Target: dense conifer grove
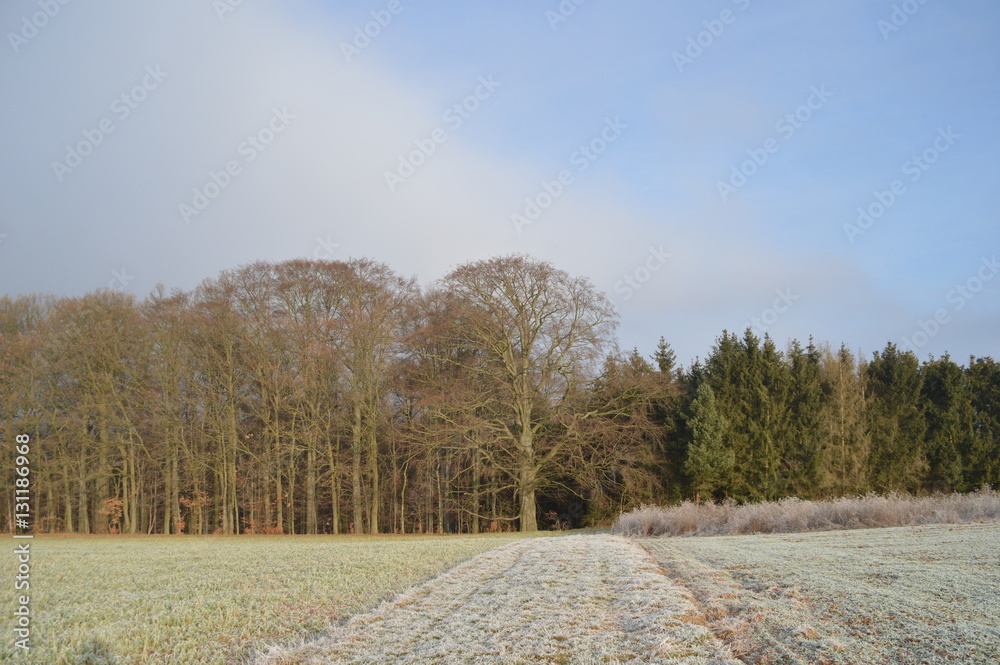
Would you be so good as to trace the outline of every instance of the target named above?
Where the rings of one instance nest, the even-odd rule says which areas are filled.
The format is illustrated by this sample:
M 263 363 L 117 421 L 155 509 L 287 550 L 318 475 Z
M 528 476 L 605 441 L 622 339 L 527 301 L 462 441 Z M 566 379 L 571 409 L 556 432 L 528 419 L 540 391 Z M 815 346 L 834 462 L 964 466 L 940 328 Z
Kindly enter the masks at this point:
M 651 356 L 618 350 L 614 307 L 591 283 L 526 256 L 506 256 L 464 265 L 426 289 L 375 260 L 261 262 L 222 273 L 188 292 L 158 290 L 142 300 L 120 291 L 99 291 L 75 298 L 0 297 L 0 446 L 4 469 L 0 502 L 8 529 L 14 527 L 14 442 L 17 435 L 30 435 L 34 523 L 38 532 L 161 534 L 486 532 L 606 524 L 623 510 L 642 504 L 732 498 L 741 501 L 835 497 L 873 492 L 963 492 L 1000 484 L 1000 368 L 992 358 L 920 358 L 891 344 L 867 357 L 810 341 L 779 349 L 769 337 L 722 332 L 705 358 L 682 368 L 663 338 Z

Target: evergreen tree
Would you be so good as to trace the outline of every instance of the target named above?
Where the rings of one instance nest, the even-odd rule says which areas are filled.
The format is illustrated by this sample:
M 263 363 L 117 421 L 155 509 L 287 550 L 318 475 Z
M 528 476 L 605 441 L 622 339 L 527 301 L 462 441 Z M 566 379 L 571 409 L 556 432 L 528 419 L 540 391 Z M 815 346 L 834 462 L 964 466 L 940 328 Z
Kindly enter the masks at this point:
M 869 465 L 870 441 L 866 420 L 865 371 L 848 348 L 843 344 L 835 355 L 827 349 L 822 354 L 820 371 L 824 388 L 823 431 L 821 461 L 817 466 L 817 492 L 818 496 L 861 494 L 869 490 L 867 474 Z
M 670 345 L 666 342 L 665 338 L 661 336 L 653 356 L 653 360 L 655 361 L 657 368 L 661 373 L 670 374 L 674 371 L 676 356 Z
M 827 399 L 820 376 L 820 354 L 810 339 L 808 346 L 804 351 L 797 341 L 793 340 L 789 348 L 787 359 L 789 364 L 790 380 L 788 399 L 789 423 L 784 448 L 783 467 L 787 475 L 786 492 L 799 497 L 813 496 L 817 482 L 822 448 L 822 437 L 823 409 Z
M 653 374 L 657 386 L 650 404 L 649 416 L 659 429 L 660 434 L 655 446 L 655 453 L 658 459 L 659 480 L 663 491 L 662 499 L 669 501 L 679 501 L 684 497 L 686 481 L 683 465 L 686 455 L 688 441 L 683 405 L 692 399 L 685 394 L 689 387 L 683 370 L 675 367 L 676 354 L 662 336 L 652 357 L 656 370 Z
M 870 477 L 875 491 L 913 491 L 922 486 L 927 470 L 927 462 L 923 443 L 926 431 L 924 416 L 920 403 L 922 378 L 919 369 L 919 362 L 912 352 L 901 352 L 890 342 L 882 353 L 876 352 L 865 370 L 871 398 L 868 407 L 868 425 L 872 443 L 872 453 L 870 459 Z
M 946 355 L 942 359 L 926 362 L 922 368 L 922 394 L 923 412 L 926 424 L 926 450 L 929 464 L 927 481 L 929 489 L 936 491 L 949 491 L 970 489 L 964 483 L 963 461 L 969 458 L 973 443 L 973 415 L 972 402 L 962 369 Z
M 725 447 L 724 436 L 727 426 L 726 420 L 718 411 L 713 390 L 707 383 L 702 383 L 698 389 L 697 396 L 691 406 L 691 414 L 689 424 L 693 437 L 683 469 L 692 479 L 696 502 L 700 502 L 701 491 L 710 494 L 725 482 L 734 465 L 735 457 L 733 451 Z
M 713 390 L 718 411 L 728 422 L 727 447 L 734 453 L 734 465 L 731 476 L 731 481 L 726 488 L 727 495 L 746 499 L 749 495 L 746 479 L 752 470 L 754 452 L 750 444 L 747 414 L 750 388 L 746 368 L 747 359 L 741 340 L 734 334 L 724 331 L 716 341 L 704 365 L 696 363 L 692 368 L 692 375 L 695 380 L 692 386 L 696 392 L 702 383 L 707 383 Z M 697 395 L 691 395 L 692 403 Z
M 964 478 L 966 487 L 974 489 L 986 484 L 996 487 L 1000 485 L 1000 363 L 988 358 L 970 358 L 970 364 L 966 371 L 969 391 L 971 396 L 973 437 L 972 446 L 968 453 L 968 458 L 964 464 L 965 474 Z

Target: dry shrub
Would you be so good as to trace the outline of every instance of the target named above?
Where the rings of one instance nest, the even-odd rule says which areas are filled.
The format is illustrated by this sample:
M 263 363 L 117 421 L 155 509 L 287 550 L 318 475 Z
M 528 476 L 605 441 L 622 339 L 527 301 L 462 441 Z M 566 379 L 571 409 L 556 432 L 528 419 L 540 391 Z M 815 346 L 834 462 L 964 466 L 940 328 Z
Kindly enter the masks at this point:
M 968 494 L 955 493 L 919 497 L 898 493 L 847 497 L 826 501 L 811 501 L 789 498 L 774 502 L 739 505 L 733 501 L 696 505 L 688 501 L 678 506 L 665 508 L 645 505 L 619 516 L 612 529 L 612 533 L 632 537 L 642 537 L 692 535 L 727 535 L 761 533 L 783 533 L 930 524 L 975 522 L 1000 520 L 1000 492 L 985 487 L 976 492 Z

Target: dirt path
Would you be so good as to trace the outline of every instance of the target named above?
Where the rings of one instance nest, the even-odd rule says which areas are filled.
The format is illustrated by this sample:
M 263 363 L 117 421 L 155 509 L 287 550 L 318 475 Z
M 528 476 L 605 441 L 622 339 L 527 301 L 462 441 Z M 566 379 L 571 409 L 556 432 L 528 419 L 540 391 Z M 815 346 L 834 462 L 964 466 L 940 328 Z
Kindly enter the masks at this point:
M 276 650 L 259 660 L 260 665 L 299 665 L 329 663 L 660 663 L 695 665 L 739 665 L 704 625 L 705 621 L 687 590 L 672 582 L 648 552 L 622 538 L 601 535 L 532 539 L 501 547 L 469 560 L 425 584 L 413 588 L 370 613 L 356 616 L 327 636 L 293 649 Z

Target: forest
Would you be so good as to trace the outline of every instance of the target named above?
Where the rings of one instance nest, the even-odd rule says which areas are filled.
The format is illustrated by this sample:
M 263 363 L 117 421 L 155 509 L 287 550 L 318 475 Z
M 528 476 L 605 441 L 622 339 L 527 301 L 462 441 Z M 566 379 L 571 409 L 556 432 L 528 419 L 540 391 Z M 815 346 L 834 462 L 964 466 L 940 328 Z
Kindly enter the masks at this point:
M 467 263 L 426 288 L 375 260 L 258 262 L 223 272 L 189 291 L 157 289 L 143 300 L 123 291 L 101 290 L 78 297 L 0 296 L 0 455 L 9 470 L 17 435 L 30 435 L 34 531 L 92 534 L 469 533 L 605 525 L 622 511 L 643 504 L 732 499 L 746 503 L 788 497 L 819 498 L 898 491 L 919 494 L 971 490 L 1000 484 L 1000 367 L 990 357 L 920 359 L 890 343 L 869 357 L 809 340 L 779 349 L 768 336 L 723 331 L 705 356 L 682 368 L 663 337 L 651 356 L 618 348 L 615 307 L 592 283 L 530 256 L 514 255 Z M 0 502 L 7 528 L 14 529 L 14 475 L 0 477 Z

